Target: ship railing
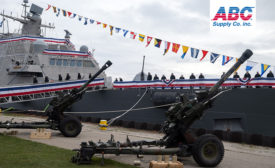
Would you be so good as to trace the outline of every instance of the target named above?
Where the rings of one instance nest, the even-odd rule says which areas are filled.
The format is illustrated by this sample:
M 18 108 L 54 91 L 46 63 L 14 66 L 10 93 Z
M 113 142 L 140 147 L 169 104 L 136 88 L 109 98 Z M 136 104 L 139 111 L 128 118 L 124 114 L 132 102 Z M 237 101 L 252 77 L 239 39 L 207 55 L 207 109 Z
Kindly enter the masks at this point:
M 81 85 L 87 81 L 88 80 L 77 80 L 75 81 L 57 82 L 51 83 L 35 84 L 27 85 L 21 86 L 23 85 L 15 85 L 11 87 L 4 87 L 0 88 L 0 104 L 4 104 L 16 102 L 30 101 L 33 100 L 44 99 L 57 96 L 57 95 L 61 93 L 65 94 L 70 92 L 73 89 L 81 86 Z M 96 91 L 101 89 L 105 87 L 104 79 L 102 78 L 98 78 L 92 82 L 88 87 L 89 87 L 87 91 Z

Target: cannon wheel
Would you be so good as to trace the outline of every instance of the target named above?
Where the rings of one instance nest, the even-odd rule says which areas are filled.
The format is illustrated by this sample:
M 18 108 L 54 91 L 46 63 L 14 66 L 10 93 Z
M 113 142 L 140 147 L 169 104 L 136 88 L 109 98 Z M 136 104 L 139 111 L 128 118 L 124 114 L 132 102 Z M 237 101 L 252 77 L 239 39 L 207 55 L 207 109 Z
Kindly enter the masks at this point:
M 207 134 L 200 136 L 195 142 L 192 148 L 192 154 L 194 159 L 200 166 L 207 167 L 214 167 L 218 165 L 222 160 L 224 155 L 224 147 L 222 143 L 215 135 L 210 134 Z
M 81 122 L 75 117 L 74 116 L 66 115 L 63 120 L 61 120 L 59 127 L 60 132 L 66 137 L 76 137 L 81 132 L 82 128 Z

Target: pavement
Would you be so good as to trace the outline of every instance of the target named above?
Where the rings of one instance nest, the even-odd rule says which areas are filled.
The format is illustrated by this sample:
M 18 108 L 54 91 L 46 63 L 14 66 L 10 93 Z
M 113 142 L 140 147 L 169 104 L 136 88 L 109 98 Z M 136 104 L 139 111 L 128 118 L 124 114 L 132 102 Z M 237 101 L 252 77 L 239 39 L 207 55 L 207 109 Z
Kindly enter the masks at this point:
M 156 140 L 161 138 L 164 135 L 155 131 L 148 131 L 125 128 L 119 127 L 108 127 L 108 129 L 104 131 L 100 130 L 97 124 L 87 123 L 82 123 L 83 125 L 82 131 L 80 135 L 74 138 L 69 138 L 65 137 L 58 131 L 50 130 L 46 130 L 52 132 L 52 136 L 51 139 L 30 139 L 30 133 L 36 130 L 26 129 L 11 129 L 19 132 L 14 136 L 24 139 L 42 143 L 67 149 L 71 149 L 69 150 L 80 148 L 80 142 L 87 142 L 91 140 L 95 142 L 100 140 L 104 142 L 110 139 L 111 134 L 114 135 L 115 141 L 125 142 L 127 135 L 131 141 L 142 140 Z M 275 168 L 275 148 L 264 147 L 251 145 L 223 142 L 225 149 L 225 155 L 223 161 L 216 167 L 223 168 L 259 168 L 257 167 L 266 168 Z M 24 116 L 7 116 L 0 113 L 0 121 L 4 121 L 14 119 L 13 121 L 19 122 L 23 121 L 27 122 L 36 121 L 45 121 L 45 119 L 36 117 Z M 111 155 L 106 155 L 103 157 L 115 160 L 121 162 L 133 165 L 134 161 L 138 160 L 135 155 L 123 155 L 119 156 Z M 150 160 L 157 160 L 157 156 L 149 155 L 145 155 L 141 160 L 141 167 L 149 167 Z M 182 161 L 185 168 L 193 168 L 198 166 L 191 156 L 190 158 L 184 158 Z M 11 131 L 4 129 L 0 129 L 0 132 Z M 95 155 L 99 157 L 101 155 Z

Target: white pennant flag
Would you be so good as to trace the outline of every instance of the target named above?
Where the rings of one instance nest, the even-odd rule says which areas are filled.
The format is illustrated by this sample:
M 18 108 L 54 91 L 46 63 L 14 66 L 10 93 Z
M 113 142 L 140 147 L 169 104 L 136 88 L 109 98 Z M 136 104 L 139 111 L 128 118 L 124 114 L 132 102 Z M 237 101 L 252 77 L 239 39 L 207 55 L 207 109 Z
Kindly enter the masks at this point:
M 248 60 L 247 63 L 246 67 L 246 71 L 248 71 L 252 70 L 253 67 L 259 63 L 251 61 Z

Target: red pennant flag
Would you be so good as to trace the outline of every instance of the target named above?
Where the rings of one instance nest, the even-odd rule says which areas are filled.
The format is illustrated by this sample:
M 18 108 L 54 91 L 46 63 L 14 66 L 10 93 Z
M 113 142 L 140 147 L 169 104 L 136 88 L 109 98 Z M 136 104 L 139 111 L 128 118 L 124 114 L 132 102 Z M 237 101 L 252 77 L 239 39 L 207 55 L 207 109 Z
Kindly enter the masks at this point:
M 46 10 L 46 11 L 50 9 L 51 7 L 52 6 L 48 4 L 48 6 Z
M 173 52 L 177 53 L 179 49 L 180 45 L 180 44 L 173 43 L 172 50 Z
M 101 23 L 102 22 L 96 21 L 97 25 L 100 25 Z
M 134 32 L 130 32 L 130 38 L 135 39 L 135 38 L 137 34 Z
M 148 47 L 152 40 L 152 37 L 148 36 L 147 37 L 147 43 L 146 47 Z
M 203 50 L 202 51 L 203 55 L 201 59 L 199 60 L 202 61 L 204 59 L 208 52 L 209 51 Z
M 69 18 L 72 13 L 68 11 L 67 12 L 68 16 L 69 16 Z
M 170 42 L 166 41 L 165 40 L 165 45 L 164 54 L 162 55 L 165 55 L 168 51 L 170 47 Z

